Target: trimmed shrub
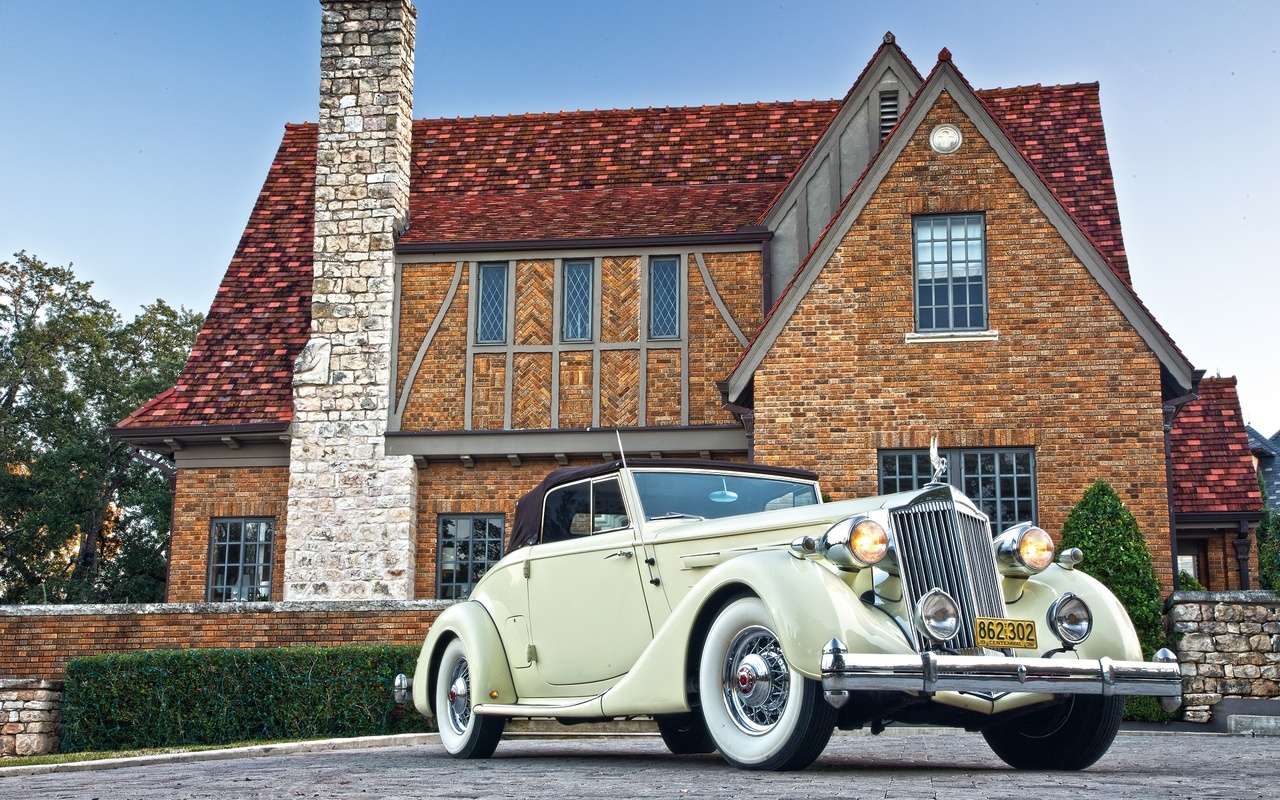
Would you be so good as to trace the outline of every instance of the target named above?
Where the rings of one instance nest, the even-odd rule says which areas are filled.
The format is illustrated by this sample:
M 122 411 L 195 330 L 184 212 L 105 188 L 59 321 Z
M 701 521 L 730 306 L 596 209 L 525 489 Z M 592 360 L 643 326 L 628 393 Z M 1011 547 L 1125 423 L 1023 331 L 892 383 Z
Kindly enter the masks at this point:
M 397 706 L 392 699 L 392 682 L 396 673 L 412 674 L 419 648 L 403 646 L 348 646 L 246 649 L 164 650 L 95 656 L 70 660 L 66 668 L 62 750 L 66 752 L 225 744 L 243 741 L 343 737 L 430 730 L 426 720 L 409 705 Z
M 1207 588 L 1202 584 L 1191 574 L 1184 570 L 1179 571 L 1178 585 L 1179 589 L 1185 591 L 1207 591 Z
M 1170 645 L 1162 621 L 1162 591 L 1151 560 L 1150 552 L 1133 515 L 1124 505 L 1110 485 L 1102 480 L 1089 487 L 1070 513 L 1064 526 L 1060 544 L 1061 549 L 1076 547 L 1083 551 L 1085 559 L 1079 568 L 1107 586 L 1128 611 L 1141 645 L 1143 658 L 1149 660 L 1156 650 Z M 1153 697 L 1126 697 L 1125 715 L 1129 719 L 1169 722 L 1174 716 L 1163 710 Z

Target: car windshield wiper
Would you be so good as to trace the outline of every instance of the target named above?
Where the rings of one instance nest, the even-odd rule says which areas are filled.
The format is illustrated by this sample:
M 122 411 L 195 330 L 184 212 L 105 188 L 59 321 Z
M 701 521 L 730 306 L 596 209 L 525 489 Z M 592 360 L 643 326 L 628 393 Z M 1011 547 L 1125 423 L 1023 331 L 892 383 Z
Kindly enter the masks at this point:
M 647 517 L 649 521 L 665 520 L 672 519 L 690 519 L 702 521 L 706 518 L 698 515 L 679 512 L 669 512 L 664 514 L 650 517 Z

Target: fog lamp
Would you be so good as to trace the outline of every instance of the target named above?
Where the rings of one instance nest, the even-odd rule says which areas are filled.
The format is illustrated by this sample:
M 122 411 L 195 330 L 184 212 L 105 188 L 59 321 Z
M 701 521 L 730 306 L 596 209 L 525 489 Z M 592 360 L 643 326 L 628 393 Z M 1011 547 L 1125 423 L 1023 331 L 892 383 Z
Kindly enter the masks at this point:
M 960 625 L 958 604 L 942 589 L 933 589 L 920 598 L 915 607 L 914 622 L 918 630 L 933 642 L 944 643 L 951 640 L 958 634 Z
M 992 543 L 1002 574 L 1015 577 L 1026 577 L 1041 572 L 1053 562 L 1054 546 L 1051 537 L 1042 529 L 1030 523 L 1021 523 L 1002 532 Z
M 1066 645 L 1070 646 L 1080 644 L 1090 635 L 1092 627 L 1091 611 L 1085 601 L 1075 594 L 1068 592 L 1052 603 L 1047 614 L 1047 622 L 1055 636 Z
M 823 536 L 821 548 L 822 556 L 843 569 L 857 570 L 879 563 L 885 556 L 889 547 L 888 533 L 881 524 L 868 517 L 854 517 L 834 524 Z

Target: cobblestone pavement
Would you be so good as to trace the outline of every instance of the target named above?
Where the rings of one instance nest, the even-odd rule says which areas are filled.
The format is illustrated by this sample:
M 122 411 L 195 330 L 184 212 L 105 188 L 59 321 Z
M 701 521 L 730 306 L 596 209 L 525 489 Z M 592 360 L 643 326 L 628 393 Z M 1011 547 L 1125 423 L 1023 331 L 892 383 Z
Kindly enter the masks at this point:
M 713 798 L 743 796 L 755 799 L 820 797 L 905 799 L 1056 798 L 1164 798 L 1274 798 L 1280 778 L 1280 743 L 1277 739 L 1204 735 L 1142 735 L 1122 733 L 1108 754 L 1088 771 L 1069 773 L 1016 772 L 1001 764 L 977 735 L 838 736 L 811 769 L 792 773 L 759 773 L 730 769 L 715 756 L 672 757 L 656 737 L 601 739 L 504 741 L 490 761 L 461 761 L 447 757 L 438 745 L 404 746 L 172 764 L 153 764 L 108 770 L 0 777 L 0 797 L 123 800 L 174 800 L 256 798 L 579 798 Z

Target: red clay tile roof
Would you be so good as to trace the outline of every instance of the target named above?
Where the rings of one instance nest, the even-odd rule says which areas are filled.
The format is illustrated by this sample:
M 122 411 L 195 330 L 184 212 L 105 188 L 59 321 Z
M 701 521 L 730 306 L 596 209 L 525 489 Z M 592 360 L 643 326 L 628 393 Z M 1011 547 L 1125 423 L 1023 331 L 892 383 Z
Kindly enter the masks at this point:
M 1236 388 L 1236 378 L 1203 378 L 1198 387 L 1199 398 L 1183 406 L 1175 418 L 1170 434 L 1175 514 L 1184 514 L 1252 512 L 1260 509 L 1262 502 Z
M 292 365 L 309 336 L 313 253 L 314 181 L 317 128 L 312 124 L 287 125 L 284 138 L 202 329 L 177 384 L 130 415 L 116 427 L 126 431 L 146 428 L 267 423 L 287 424 L 292 418 Z
M 703 107 L 592 111 L 414 122 L 409 228 L 399 243 L 417 245 L 729 233 L 757 223 L 838 111 L 842 100 Z M 120 429 L 290 422 L 292 362 L 309 336 L 316 125 L 288 125 L 283 141 L 195 347 L 177 384 L 120 423 Z M 1000 88 L 979 93 L 1093 238 L 1107 247 L 1113 263 L 1125 263 L 1095 86 Z
M 1101 113 L 1098 83 L 1044 87 L 1040 85 L 975 91 L 994 116 L 1032 164 L 1048 183 L 1068 211 L 1097 245 L 1114 270 L 1127 283 L 1131 283 L 1121 231 L 1117 201 Z
M 404 244 L 675 235 L 730 232 L 755 222 L 828 125 L 839 107 L 839 101 L 801 101 L 750 105 L 592 111 L 463 119 L 417 120 L 414 127 L 409 230 L 399 240 Z

